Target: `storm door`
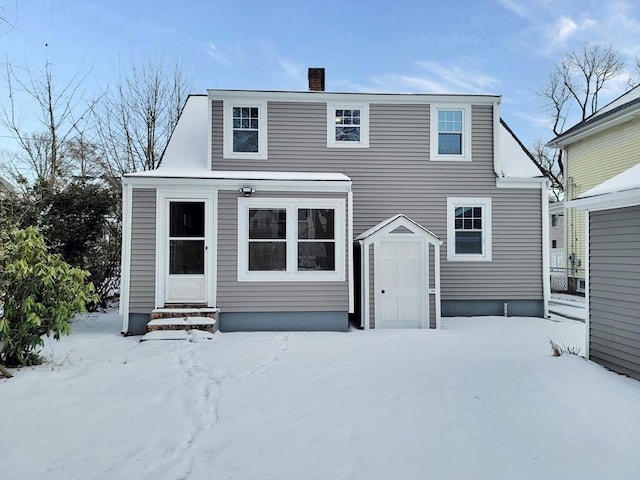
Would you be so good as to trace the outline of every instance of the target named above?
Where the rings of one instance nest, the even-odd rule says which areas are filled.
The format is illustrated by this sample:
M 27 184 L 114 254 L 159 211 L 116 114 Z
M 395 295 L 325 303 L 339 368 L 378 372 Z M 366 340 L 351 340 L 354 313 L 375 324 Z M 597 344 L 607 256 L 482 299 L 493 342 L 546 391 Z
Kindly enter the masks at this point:
M 203 200 L 184 200 L 168 200 L 168 213 L 167 272 L 165 303 L 194 304 L 207 303 L 207 243 L 206 239 L 208 202 Z

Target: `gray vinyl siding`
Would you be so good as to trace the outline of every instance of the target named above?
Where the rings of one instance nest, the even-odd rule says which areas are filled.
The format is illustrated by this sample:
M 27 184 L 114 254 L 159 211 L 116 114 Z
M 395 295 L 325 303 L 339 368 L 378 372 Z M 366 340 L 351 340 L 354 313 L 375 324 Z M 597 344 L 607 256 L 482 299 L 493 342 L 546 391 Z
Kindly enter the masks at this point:
M 217 305 L 223 312 L 261 312 L 308 311 L 347 312 L 349 305 L 349 291 L 347 267 L 348 257 L 345 250 L 345 281 L 317 282 L 304 281 L 272 282 L 237 282 L 237 234 L 238 192 L 220 191 L 218 198 L 218 234 Z M 261 198 L 271 197 L 282 198 L 337 198 L 346 199 L 346 193 L 335 194 L 314 192 L 307 193 L 293 192 L 257 192 L 251 198 Z M 348 241 L 346 233 L 347 217 L 345 204 L 345 244 L 341 247 L 346 250 Z
M 156 253 L 156 190 L 151 188 L 134 188 L 132 196 L 131 254 L 130 275 L 130 290 L 129 309 L 130 313 L 150 313 L 155 306 L 155 275 L 156 267 L 155 263 Z
M 353 182 L 355 236 L 374 225 L 396 214 L 403 213 L 432 232 L 445 242 L 441 250 L 441 292 L 443 300 L 467 299 L 472 300 L 543 300 L 541 198 L 540 189 L 497 189 L 493 165 L 493 108 L 489 105 L 472 105 L 472 162 L 431 162 L 429 139 L 430 105 L 412 105 L 370 104 L 370 148 L 362 149 L 326 148 L 326 104 L 318 102 L 268 102 L 268 160 L 227 160 L 222 158 L 222 101 L 213 101 L 212 168 L 218 170 L 250 170 L 340 172 L 349 176 Z M 492 197 L 493 262 L 446 262 L 446 205 L 448 196 Z
M 595 361 L 615 371 L 640 379 L 640 206 L 590 212 L 589 249 L 589 267 L 590 273 L 589 284 L 590 358 Z

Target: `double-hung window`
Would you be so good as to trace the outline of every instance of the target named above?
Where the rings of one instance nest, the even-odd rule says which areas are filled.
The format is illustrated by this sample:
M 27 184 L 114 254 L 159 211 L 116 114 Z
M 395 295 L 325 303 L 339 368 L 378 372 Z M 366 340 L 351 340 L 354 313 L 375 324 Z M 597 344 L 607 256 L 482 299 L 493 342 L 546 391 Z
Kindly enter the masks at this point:
M 224 106 L 224 158 L 251 159 L 267 159 L 266 112 L 266 102 L 246 103 L 235 103 L 225 99 Z
M 455 197 L 448 197 L 447 202 L 447 260 L 452 261 L 490 261 L 492 256 L 491 207 L 491 198 Z
M 369 109 L 368 104 L 349 104 L 327 103 L 327 147 L 332 148 L 368 148 L 369 144 Z
M 290 280 L 327 281 L 344 281 L 345 245 L 345 230 L 344 219 L 345 201 L 341 199 L 300 199 L 238 198 L 238 281 L 286 281 Z
M 454 105 L 431 105 L 430 122 L 431 135 L 430 156 L 431 160 L 444 160 L 471 161 L 471 126 L 470 118 L 471 110 L 470 106 L 464 105 L 460 106 Z

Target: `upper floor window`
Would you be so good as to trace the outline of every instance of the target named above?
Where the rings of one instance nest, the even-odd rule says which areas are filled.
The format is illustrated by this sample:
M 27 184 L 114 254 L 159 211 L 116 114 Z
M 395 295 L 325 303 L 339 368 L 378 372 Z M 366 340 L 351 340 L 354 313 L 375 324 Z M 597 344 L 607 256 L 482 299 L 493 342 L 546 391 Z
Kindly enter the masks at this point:
M 266 113 L 266 102 L 260 102 L 249 104 L 242 104 L 225 101 L 224 116 L 224 158 L 254 159 L 267 159 Z
M 491 198 L 451 197 L 447 197 L 447 260 L 452 261 L 460 260 L 479 261 L 490 261 L 492 257 L 491 208 Z
M 461 106 L 435 105 L 431 105 L 431 144 L 430 148 L 431 152 L 431 160 L 456 160 L 471 161 L 471 135 L 470 106 L 465 105 Z
M 368 148 L 369 144 L 369 111 L 368 104 L 347 104 L 327 103 L 327 147 L 332 148 Z

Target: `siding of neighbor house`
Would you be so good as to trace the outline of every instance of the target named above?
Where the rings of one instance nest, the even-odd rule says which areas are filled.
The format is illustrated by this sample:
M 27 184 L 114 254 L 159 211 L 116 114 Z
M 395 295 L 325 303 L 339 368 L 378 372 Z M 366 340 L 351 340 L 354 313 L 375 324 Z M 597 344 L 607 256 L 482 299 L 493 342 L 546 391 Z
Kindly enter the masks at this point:
M 229 160 L 223 158 L 222 101 L 213 100 L 212 168 L 218 170 L 251 170 L 341 172 L 352 178 L 354 202 L 354 236 L 391 216 L 402 213 L 431 231 L 445 242 L 441 250 L 441 272 L 443 312 L 446 316 L 447 301 L 469 300 L 495 302 L 522 300 L 534 303 L 542 300 L 541 197 L 540 189 L 497 189 L 493 165 L 493 110 L 491 105 L 472 105 L 472 162 L 430 162 L 429 105 L 370 104 L 369 149 L 327 148 L 326 103 L 268 101 L 268 160 Z M 446 209 L 448 196 L 492 197 L 493 262 L 446 262 Z
M 640 206 L 590 212 L 589 288 L 590 304 L 589 320 L 590 358 L 595 361 L 615 371 L 640 379 Z
M 129 310 L 131 314 L 141 313 L 148 314 L 155 307 L 155 277 L 156 267 L 155 263 L 156 253 L 156 190 L 148 188 L 134 188 L 132 196 L 131 253 L 130 276 Z
M 217 305 L 224 314 L 238 312 L 276 312 L 321 311 L 348 312 L 349 289 L 346 263 L 348 259 L 345 253 L 345 281 L 319 282 L 304 281 L 280 282 L 237 282 L 237 257 L 238 227 L 237 222 L 238 202 L 239 192 L 220 191 L 218 197 L 218 226 Z M 251 198 L 337 198 L 346 199 L 346 193 L 339 194 L 314 192 L 309 193 L 293 192 L 256 192 Z M 348 239 L 346 234 L 343 247 L 346 251 Z M 347 220 L 345 204 L 345 233 Z
M 567 185 L 567 200 L 573 200 L 590 189 L 624 171 L 636 164 L 640 163 L 640 119 L 636 119 L 593 135 L 567 147 L 566 171 Z M 574 276 L 584 277 L 584 254 L 585 250 L 584 213 L 570 208 L 567 212 L 567 242 L 566 249 L 567 253 L 574 253 L 580 262 L 579 272 Z

